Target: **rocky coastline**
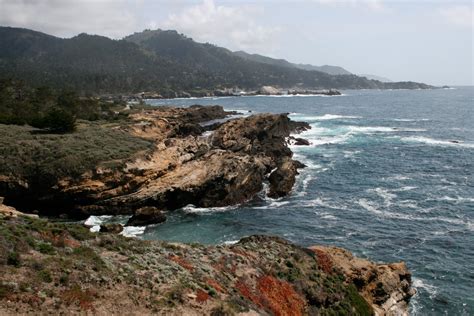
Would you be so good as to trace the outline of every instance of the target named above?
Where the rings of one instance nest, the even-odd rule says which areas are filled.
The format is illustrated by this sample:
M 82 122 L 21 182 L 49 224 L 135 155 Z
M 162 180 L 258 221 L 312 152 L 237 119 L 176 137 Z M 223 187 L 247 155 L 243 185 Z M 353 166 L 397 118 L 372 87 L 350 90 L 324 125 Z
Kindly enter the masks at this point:
M 154 208 L 157 213 L 170 211 L 192 204 L 199 207 L 225 206 L 242 203 L 255 197 L 262 189 L 265 182 L 269 182 L 269 197 L 281 197 L 291 192 L 298 170 L 304 165 L 292 159 L 292 153 L 287 144 L 287 139 L 294 130 L 302 131 L 310 126 L 305 123 L 292 121 L 284 114 L 261 114 L 244 117 L 232 112 L 225 112 L 221 106 L 204 107 L 194 106 L 189 108 L 162 107 L 130 114 L 128 122 L 119 128 L 136 137 L 148 140 L 153 144 L 150 149 L 128 160 L 119 167 L 108 168 L 100 164 L 95 168 L 84 172 L 80 176 L 59 178 L 50 188 L 41 187 L 42 192 L 35 192 L 35 187 L 29 183 L 29 179 L 7 174 L 0 177 L 0 195 L 5 196 L 6 202 L 23 210 L 34 210 L 44 215 L 78 218 L 85 218 L 91 215 L 133 214 L 143 208 Z
M 128 135 L 134 140 L 146 141 L 150 145 L 119 161 L 102 161 L 74 176 L 61 176 L 38 188 L 29 173 L 21 174 L 4 173 L 0 177 L 0 213 L 0 315 L 41 313 L 105 314 L 230 315 L 320 315 L 344 314 L 365 315 L 407 315 L 410 297 L 415 294 L 411 286 L 411 275 L 404 263 L 378 264 L 355 257 L 345 250 L 326 246 L 300 247 L 278 237 L 250 236 L 233 245 L 210 246 L 138 240 L 117 235 L 122 229 L 121 225 L 103 225 L 97 234 L 81 225 L 53 222 L 38 218 L 34 214 L 66 218 L 83 219 L 91 215 L 131 215 L 128 225 L 146 225 L 165 221 L 167 213 L 190 204 L 200 207 L 224 206 L 242 203 L 254 199 L 267 187 L 265 194 L 276 199 L 291 193 L 298 170 L 306 166 L 293 158 L 288 143 L 307 145 L 305 140 L 291 135 L 311 128 L 307 123 L 290 121 L 287 114 L 265 114 L 247 115 L 226 111 L 220 106 L 192 106 L 188 108 L 165 107 L 145 108 L 128 113 L 127 119 L 117 124 L 85 125 L 80 128 L 105 130 L 113 136 Z M 34 139 L 41 145 L 41 135 Z
M 153 99 L 197 98 L 210 97 L 236 97 L 272 95 L 314 95 L 337 96 L 341 95 L 342 93 L 335 89 L 316 89 L 294 88 L 283 88 L 272 86 L 263 86 L 258 89 L 252 90 L 243 90 L 237 87 L 231 88 L 212 90 L 186 91 L 175 91 L 166 93 L 155 91 L 143 92 L 131 95 L 120 96 L 120 99 L 138 102 L 142 100 Z M 102 98 L 113 100 L 119 99 L 117 96 L 111 95 L 102 96 Z

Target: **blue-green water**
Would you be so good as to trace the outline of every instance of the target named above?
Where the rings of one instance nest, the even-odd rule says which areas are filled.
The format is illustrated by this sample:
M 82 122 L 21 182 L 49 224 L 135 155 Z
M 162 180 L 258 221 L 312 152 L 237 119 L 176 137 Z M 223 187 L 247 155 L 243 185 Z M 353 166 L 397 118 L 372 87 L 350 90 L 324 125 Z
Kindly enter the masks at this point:
M 142 238 L 211 243 L 230 242 L 251 234 L 270 234 L 282 236 L 300 245 L 329 244 L 344 247 L 359 255 L 373 260 L 390 262 L 404 260 L 411 270 L 418 293 L 411 303 L 411 313 L 419 315 L 474 315 L 474 88 L 458 88 L 453 90 L 401 91 L 345 91 L 343 96 L 335 97 L 306 96 L 302 97 L 241 97 L 212 99 L 154 100 L 150 104 L 163 105 L 219 104 L 229 109 L 257 112 L 291 112 L 291 119 L 311 122 L 312 129 L 302 135 L 313 143 L 308 147 L 292 147 L 295 157 L 309 166 L 300 173 L 293 193 L 288 197 L 276 200 L 266 198 L 233 208 L 203 209 L 189 207 L 171 214 L 165 224 L 147 228 Z

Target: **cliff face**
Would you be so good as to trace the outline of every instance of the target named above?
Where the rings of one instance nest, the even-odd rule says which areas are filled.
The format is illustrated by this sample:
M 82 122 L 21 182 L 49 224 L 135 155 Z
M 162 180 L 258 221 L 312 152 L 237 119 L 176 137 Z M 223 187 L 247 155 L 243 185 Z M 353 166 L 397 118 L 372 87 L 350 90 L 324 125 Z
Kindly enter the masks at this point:
M 410 290 L 410 274 L 403 263 L 386 265 L 375 264 L 355 257 L 341 249 L 321 247 L 301 248 L 277 237 L 261 236 L 246 237 L 234 245 L 207 246 L 196 244 L 182 244 L 130 239 L 117 235 L 91 233 L 83 227 L 49 222 L 2 212 L 0 207 L 0 314 L 88 314 L 109 315 L 113 314 L 142 315 L 155 314 L 178 315 L 364 315 L 405 315 L 407 303 L 412 294 Z
M 133 214 L 135 210 L 145 207 L 154 207 L 158 210 L 172 210 L 190 204 L 203 207 L 222 206 L 241 203 L 253 198 L 263 187 L 263 183 L 270 179 L 270 196 L 283 196 L 291 191 L 297 171 L 301 164 L 291 159 L 292 153 L 287 146 L 286 139 L 291 131 L 308 129 L 307 124 L 291 122 L 285 114 L 262 114 L 236 118 L 222 123 L 223 118 L 232 113 L 226 113 L 220 106 L 208 107 L 195 106 L 190 108 L 161 108 L 132 114 L 127 124 L 117 128 L 130 134 L 153 142 L 152 148 L 145 153 L 138 153 L 120 167 L 108 168 L 105 163 L 83 173 L 77 177 L 64 177 L 45 190 L 40 194 L 28 183 L 28 179 L 9 177 L 0 179 L 0 194 L 5 196 L 8 203 L 18 206 L 25 202 L 24 196 L 37 196 L 30 201 L 40 212 L 56 215 L 64 214 L 73 217 L 83 217 L 100 214 Z

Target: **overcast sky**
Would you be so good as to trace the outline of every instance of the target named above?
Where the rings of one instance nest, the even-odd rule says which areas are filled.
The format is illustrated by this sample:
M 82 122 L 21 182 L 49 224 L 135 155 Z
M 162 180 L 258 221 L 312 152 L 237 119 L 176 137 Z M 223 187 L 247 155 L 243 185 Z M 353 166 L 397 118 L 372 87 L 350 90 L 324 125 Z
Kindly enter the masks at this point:
M 0 25 L 24 27 L 63 37 L 70 37 L 82 32 L 103 35 L 118 39 L 128 34 L 146 29 L 175 29 L 201 42 L 209 42 L 235 50 L 242 50 L 286 59 L 293 62 L 321 65 L 326 64 L 341 66 L 354 73 L 364 73 L 382 76 L 398 81 L 410 80 L 436 84 L 462 85 L 473 84 L 473 27 L 473 2 L 469 0 L 312 0 L 266 0 L 260 1 L 230 0 L 224 1 L 210 0 L 0 0 Z

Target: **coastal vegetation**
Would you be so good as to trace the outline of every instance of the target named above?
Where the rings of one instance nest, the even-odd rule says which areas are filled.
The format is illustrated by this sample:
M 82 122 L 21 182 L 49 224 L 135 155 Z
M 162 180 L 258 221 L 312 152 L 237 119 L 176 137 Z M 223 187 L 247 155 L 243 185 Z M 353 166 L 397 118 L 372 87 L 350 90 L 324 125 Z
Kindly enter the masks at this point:
M 400 280 L 409 277 L 406 268 L 375 264 L 365 261 L 363 266 L 352 266 L 353 273 L 361 273 L 356 284 L 343 267 L 352 265 L 352 257 L 333 257 L 332 253 L 338 249 L 312 250 L 299 247 L 279 238 L 264 236 L 250 236 L 231 246 L 207 246 L 196 244 L 180 244 L 157 241 L 146 241 L 110 234 L 92 233 L 86 228 L 77 224 L 56 223 L 21 215 L 12 215 L 0 206 L 0 314 L 56 313 L 91 314 L 122 314 L 126 312 L 141 314 L 183 314 L 234 315 L 241 312 L 253 312 L 277 315 L 303 315 L 307 314 L 330 315 L 373 315 L 376 308 L 379 312 L 385 296 L 399 290 L 402 298 L 410 297 L 400 287 Z M 372 293 L 366 292 L 376 284 L 378 289 Z M 364 266 L 372 272 L 368 274 L 363 270 Z

